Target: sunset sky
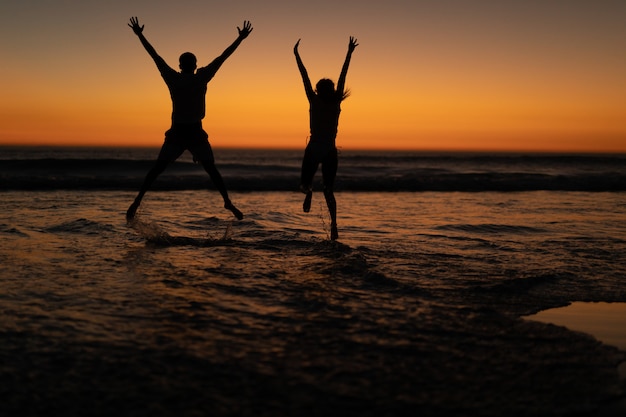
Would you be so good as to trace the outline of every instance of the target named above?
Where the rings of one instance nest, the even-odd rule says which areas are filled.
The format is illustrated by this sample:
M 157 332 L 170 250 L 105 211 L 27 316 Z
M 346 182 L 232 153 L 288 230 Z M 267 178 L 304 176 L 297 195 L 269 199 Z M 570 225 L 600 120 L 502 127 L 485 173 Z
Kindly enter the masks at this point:
M 214 147 L 304 147 L 308 133 L 308 106 L 293 54 L 293 44 L 301 37 L 300 53 L 314 83 L 323 76 L 337 80 L 351 34 L 359 39 L 346 82 L 353 95 L 343 103 L 337 145 L 345 149 L 378 148 L 429 150 L 494 150 L 626 152 L 626 0 L 439 0 L 329 1 L 270 0 L 220 1 L 180 0 L 169 2 L 149 0 L 4 0 L 0 6 L 0 78 L 2 97 L 0 104 L 0 144 L 95 145 L 160 146 L 169 124 L 171 106 L 168 92 L 155 66 L 127 24 L 130 16 L 138 16 L 146 37 L 171 67 L 178 68 L 178 56 L 187 50 L 196 54 L 200 65 L 207 65 L 237 37 L 237 28 L 247 18 L 255 29 L 209 83 L 205 126 Z

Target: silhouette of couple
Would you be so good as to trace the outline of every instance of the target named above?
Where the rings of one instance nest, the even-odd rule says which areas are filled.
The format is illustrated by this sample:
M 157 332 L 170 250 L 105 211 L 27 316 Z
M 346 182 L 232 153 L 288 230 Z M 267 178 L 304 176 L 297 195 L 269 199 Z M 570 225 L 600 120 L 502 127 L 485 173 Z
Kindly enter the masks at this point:
M 208 83 L 214 76 L 224 62 L 237 48 L 253 29 L 249 21 L 244 21 L 242 28 L 237 27 L 238 35 L 234 42 L 207 66 L 198 68 L 195 55 L 189 52 L 183 53 L 179 59 L 180 73 L 170 67 L 158 54 L 143 34 L 144 25 L 140 25 L 137 17 L 132 17 L 128 25 L 138 37 L 143 46 L 154 61 L 169 90 L 172 101 L 172 123 L 170 129 L 165 132 L 165 139 L 155 164 L 148 173 L 137 196 L 126 212 L 127 221 L 132 222 L 146 192 L 159 175 L 186 150 L 191 152 L 195 161 L 202 165 L 223 198 L 225 208 L 231 211 L 236 218 L 241 220 L 243 215 L 230 200 L 225 184 L 215 164 L 214 157 L 207 135 L 202 126 L 202 120 L 205 116 L 205 97 Z M 331 240 L 338 239 L 336 205 L 333 189 L 338 165 L 336 139 L 340 110 L 340 103 L 350 94 L 345 89 L 345 81 L 352 53 L 358 44 L 355 38 L 350 37 L 347 55 L 336 88 L 332 80 L 321 79 L 314 90 L 298 51 L 300 40 L 294 45 L 294 53 L 309 103 L 310 123 L 310 140 L 306 147 L 302 163 L 300 189 L 305 195 L 303 206 L 304 212 L 309 212 L 311 204 L 313 179 L 319 165 L 322 164 L 322 170 L 325 198 L 331 218 Z

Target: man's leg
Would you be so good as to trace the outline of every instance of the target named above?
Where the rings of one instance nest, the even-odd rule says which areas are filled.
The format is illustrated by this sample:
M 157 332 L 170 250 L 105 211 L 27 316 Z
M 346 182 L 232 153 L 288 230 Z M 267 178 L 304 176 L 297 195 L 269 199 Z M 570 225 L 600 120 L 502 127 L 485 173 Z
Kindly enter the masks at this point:
M 173 136 L 175 130 L 171 129 L 165 133 L 165 140 L 162 146 L 156 161 L 154 165 L 148 173 L 135 200 L 128 209 L 126 216 L 128 221 L 132 221 L 141 202 L 145 194 L 156 179 L 166 168 L 169 164 L 177 159 L 184 151 L 184 147 L 177 143 L 176 142 Z
M 195 131 L 187 147 L 194 157 L 194 161 L 202 165 L 205 170 L 209 175 L 214 185 L 220 193 L 224 201 L 224 208 L 229 209 L 238 220 L 242 220 L 244 216 L 233 204 L 229 198 L 227 190 L 222 177 L 215 165 L 215 161 L 212 149 L 208 139 L 208 135 L 200 126 L 200 129 Z
M 242 220 L 244 216 L 233 204 L 230 200 L 228 194 L 227 190 L 222 177 L 212 160 L 204 160 L 200 162 L 205 170 L 210 176 L 213 183 L 220 193 L 224 201 L 224 208 L 229 209 L 238 220 Z
M 129 222 L 133 220 L 135 216 L 137 210 L 145 194 L 152 184 L 156 179 L 166 168 L 169 163 L 167 160 L 163 160 L 159 159 L 148 173 L 146 177 L 136 198 L 127 211 L 126 217 Z

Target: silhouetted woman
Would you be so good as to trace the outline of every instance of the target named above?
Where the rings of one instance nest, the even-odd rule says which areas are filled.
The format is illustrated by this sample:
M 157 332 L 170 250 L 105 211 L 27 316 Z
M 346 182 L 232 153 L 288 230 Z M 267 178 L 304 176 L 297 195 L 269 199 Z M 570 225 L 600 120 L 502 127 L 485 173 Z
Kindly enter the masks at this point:
M 310 212 L 312 194 L 312 183 L 319 164 L 322 163 L 322 170 L 324 189 L 324 194 L 331 218 L 331 240 L 338 239 L 336 202 L 333 190 L 338 164 L 337 150 L 335 142 L 338 129 L 338 122 L 341 109 L 340 104 L 349 94 L 345 89 L 345 81 L 352 53 L 358 44 L 356 38 L 350 37 L 347 55 L 340 74 L 336 90 L 332 80 L 328 79 L 319 80 L 314 91 L 305 66 L 300 57 L 298 50 L 300 40 L 294 45 L 294 53 L 303 81 L 306 94 L 309 102 L 310 126 L 310 140 L 306 147 L 302 163 L 300 189 L 306 195 L 303 205 L 304 212 Z

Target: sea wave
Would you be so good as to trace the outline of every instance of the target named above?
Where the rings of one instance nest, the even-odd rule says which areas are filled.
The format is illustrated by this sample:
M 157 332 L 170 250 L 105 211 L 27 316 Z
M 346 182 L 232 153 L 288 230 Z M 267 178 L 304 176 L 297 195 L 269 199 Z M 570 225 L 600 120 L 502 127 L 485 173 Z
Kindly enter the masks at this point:
M 545 233 L 545 230 L 539 228 L 519 225 L 493 224 L 450 224 L 448 225 L 443 225 L 435 227 L 435 230 L 463 232 L 469 234 L 485 234 L 489 235 L 494 234 L 498 234 L 517 235 L 524 234 Z
M 397 153 L 342 154 L 335 188 L 339 191 L 460 191 L 470 192 L 491 191 L 626 191 L 626 156 L 558 156 L 464 155 L 431 156 Z M 52 189 L 77 190 L 137 190 L 153 164 L 154 160 L 108 157 L 105 153 L 102 157 L 78 158 L 42 158 L 0 159 L 0 190 L 48 190 Z M 266 152 L 262 154 L 225 154 L 217 163 L 229 190 L 234 191 L 297 191 L 299 184 L 299 157 L 297 153 Z M 200 166 L 184 158 L 170 165 L 152 186 L 153 190 L 190 190 L 212 188 L 211 180 Z M 318 173 L 316 187 L 321 189 L 321 174 Z
M 47 227 L 43 231 L 50 233 L 73 233 L 85 235 L 100 235 L 105 232 L 110 232 L 114 230 L 113 225 L 104 224 L 83 218 L 78 219 Z

